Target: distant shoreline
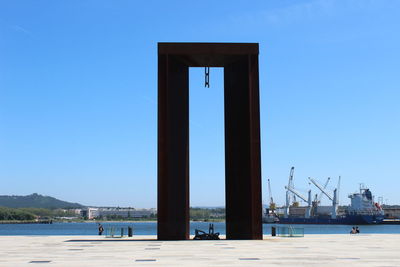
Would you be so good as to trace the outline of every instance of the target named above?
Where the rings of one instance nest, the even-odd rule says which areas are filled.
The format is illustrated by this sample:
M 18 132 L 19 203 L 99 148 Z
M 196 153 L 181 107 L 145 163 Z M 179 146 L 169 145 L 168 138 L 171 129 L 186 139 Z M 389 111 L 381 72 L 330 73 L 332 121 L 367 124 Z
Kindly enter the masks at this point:
M 1 221 L 0 219 L 0 224 L 51 224 L 54 222 L 51 220 L 35 221 L 30 220 L 28 221 L 12 220 L 7 220 Z
M 90 220 L 84 220 L 86 221 L 81 221 L 79 222 L 86 223 L 144 223 L 157 222 L 157 220 L 120 220 L 97 220 L 96 221 Z M 193 223 L 197 222 L 204 223 L 212 223 L 221 222 L 225 222 L 225 220 L 216 220 L 212 221 L 208 220 L 191 220 L 188 222 Z M 61 221 L 64 222 L 69 222 L 67 221 Z M 72 224 L 72 221 L 71 222 Z
M 0 224 L 43 224 L 64 223 L 149 223 L 153 222 L 157 223 L 157 220 L 76 220 L 78 221 L 72 220 L 55 220 L 33 221 L 21 221 L 17 220 L 7 221 L 1 221 L 0 219 Z M 197 222 L 204 223 L 212 223 L 225 222 L 225 220 L 212 220 L 214 221 L 206 220 L 191 220 L 188 222 L 193 223 Z

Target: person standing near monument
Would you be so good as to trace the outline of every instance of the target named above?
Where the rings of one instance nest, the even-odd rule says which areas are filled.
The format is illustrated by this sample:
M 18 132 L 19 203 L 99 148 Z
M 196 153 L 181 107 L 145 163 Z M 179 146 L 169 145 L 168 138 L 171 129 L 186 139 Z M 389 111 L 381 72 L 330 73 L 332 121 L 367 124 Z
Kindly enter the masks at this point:
M 99 223 L 98 230 L 98 235 L 102 235 L 102 234 L 104 230 L 103 226 Z

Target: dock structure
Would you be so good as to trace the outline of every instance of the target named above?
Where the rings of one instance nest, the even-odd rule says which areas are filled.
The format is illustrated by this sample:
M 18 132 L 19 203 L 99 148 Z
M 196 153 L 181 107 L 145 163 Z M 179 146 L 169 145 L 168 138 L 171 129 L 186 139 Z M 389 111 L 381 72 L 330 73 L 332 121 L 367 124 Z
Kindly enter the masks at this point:
M 184 240 L 189 238 L 189 67 L 206 67 L 206 86 L 209 86 L 208 76 L 210 67 L 224 67 L 225 147 L 225 169 L 226 227 L 227 239 L 262 239 L 262 216 L 260 138 L 259 83 L 258 60 L 259 47 L 258 43 L 158 43 L 158 50 L 158 209 L 158 240 Z

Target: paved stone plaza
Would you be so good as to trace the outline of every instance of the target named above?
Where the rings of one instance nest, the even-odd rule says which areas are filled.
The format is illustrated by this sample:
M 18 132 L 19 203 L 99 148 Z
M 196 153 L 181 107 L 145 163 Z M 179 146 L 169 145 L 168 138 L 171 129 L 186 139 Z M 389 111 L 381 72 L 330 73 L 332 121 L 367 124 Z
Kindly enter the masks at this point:
M 154 236 L 137 236 L 133 238 L 113 239 L 95 236 L 0 236 L 0 266 L 135 266 L 297 266 L 321 266 L 325 267 L 338 266 L 365 266 L 400 267 L 400 235 L 384 234 L 362 235 L 359 235 L 308 235 L 304 237 L 290 238 L 264 236 L 264 240 L 254 241 L 221 240 L 217 241 L 156 241 Z

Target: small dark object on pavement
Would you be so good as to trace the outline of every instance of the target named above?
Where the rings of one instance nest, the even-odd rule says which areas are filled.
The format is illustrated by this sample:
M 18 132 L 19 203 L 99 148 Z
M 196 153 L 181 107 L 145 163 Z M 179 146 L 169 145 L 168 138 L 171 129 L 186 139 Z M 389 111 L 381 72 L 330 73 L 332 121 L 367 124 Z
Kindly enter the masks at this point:
M 128 229 L 128 237 L 132 237 L 133 235 L 133 227 L 129 226 Z
M 217 240 L 221 239 L 219 237 L 220 232 L 214 233 L 214 226 L 215 225 L 211 224 L 209 226 L 209 233 L 205 233 L 205 232 L 201 230 L 195 229 L 195 237 L 192 239 L 197 240 Z

